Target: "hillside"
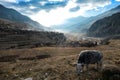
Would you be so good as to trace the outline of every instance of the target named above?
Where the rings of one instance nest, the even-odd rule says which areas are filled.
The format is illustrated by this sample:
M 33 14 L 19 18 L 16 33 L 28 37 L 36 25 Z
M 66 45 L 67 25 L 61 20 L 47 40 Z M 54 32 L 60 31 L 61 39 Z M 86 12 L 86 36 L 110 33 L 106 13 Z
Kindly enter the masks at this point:
M 0 49 L 4 49 L 17 48 L 29 48 L 41 46 L 49 46 L 62 44 L 66 39 L 67 38 L 63 35 L 65 34 L 55 32 L 51 32 L 37 31 L 26 30 L 26 29 L 31 26 L 29 26 L 25 24 L 14 23 L 9 21 L 1 20 L 0 21 Z
M 106 17 L 97 21 L 92 25 L 88 31 L 88 36 L 101 37 L 106 37 L 110 36 L 119 35 L 120 33 L 120 13 L 116 13 L 116 14 L 111 15 L 113 16 Z
M 28 79 L 26 78 L 31 78 L 27 80 L 118 80 L 120 79 L 120 53 L 119 55 L 120 49 L 120 40 L 111 40 L 109 45 L 102 45 L 94 47 L 89 48 L 85 47 L 76 47 L 78 48 L 70 47 L 47 47 L 27 49 L 18 49 L 4 50 L 0 50 L 0 79 L 3 80 L 21 80 L 23 77 L 24 79 L 22 80 L 26 80 Z M 76 70 L 76 66 L 75 66 L 79 53 L 83 50 L 99 50 L 103 52 L 103 66 L 104 70 L 101 72 L 97 71 L 95 68 L 96 65 L 89 65 L 89 69 L 88 72 L 85 68 L 84 72 L 81 73 L 81 75 L 77 75 Z M 110 78 L 111 79 L 106 79 L 106 77 Z M 38 58 L 34 58 L 38 56 L 40 57 Z M 46 54 L 47 56 L 47 57 L 45 56 Z M 10 58 L 12 57 L 13 59 Z
M 44 29 L 44 26 L 43 26 L 37 22 L 32 20 L 28 17 L 23 15 L 15 10 L 10 8 L 7 8 L 3 6 L 0 4 L 0 17 L 1 19 L 5 19 L 11 21 L 16 22 L 20 24 L 21 22 L 21 24 L 25 24 L 25 23 L 30 25 L 31 26 L 27 28 L 29 29 L 34 30 L 39 30 L 39 31 Z
M 8 28 L 13 29 L 26 30 L 32 30 L 33 26 L 30 25 L 26 23 L 15 22 L 3 19 L 0 19 L 0 27 Z M 33 30 L 34 30 L 34 29 L 33 28 Z

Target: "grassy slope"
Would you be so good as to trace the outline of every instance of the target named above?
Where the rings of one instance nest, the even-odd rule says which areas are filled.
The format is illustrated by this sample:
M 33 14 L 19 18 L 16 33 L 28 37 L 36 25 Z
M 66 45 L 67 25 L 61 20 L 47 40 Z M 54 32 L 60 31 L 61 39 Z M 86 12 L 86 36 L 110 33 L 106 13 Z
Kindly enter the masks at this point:
M 28 49 L 24 49 L 6 50 L 1 50 L 0 52 L 0 56 L 7 55 L 17 54 L 21 56 L 22 57 L 28 57 L 43 54 L 50 54 L 52 57 L 44 59 L 28 61 L 24 61 L 8 62 L 0 62 L 0 79 L 3 80 L 20 80 L 20 78 L 34 77 L 33 78 L 33 80 L 43 80 L 46 78 L 49 80 L 85 80 L 96 80 L 97 78 L 100 74 L 100 72 L 95 71 L 93 65 L 90 67 L 89 71 L 84 71 L 79 77 L 76 73 L 75 67 L 74 63 L 75 63 L 77 59 L 77 55 L 78 55 L 80 51 L 88 49 L 93 50 L 99 50 L 103 52 L 104 54 L 104 65 L 110 64 L 111 65 L 116 65 L 120 67 L 120 40 L 112 40 L 110 44 L 108 45 L 103 45 L 95 47 L 90 48 L 84 47 L 75 47 L 77 48 L 71 47 L 46 47 L 38 48 Z M 48 74 L 45 76 L 46 72 Z

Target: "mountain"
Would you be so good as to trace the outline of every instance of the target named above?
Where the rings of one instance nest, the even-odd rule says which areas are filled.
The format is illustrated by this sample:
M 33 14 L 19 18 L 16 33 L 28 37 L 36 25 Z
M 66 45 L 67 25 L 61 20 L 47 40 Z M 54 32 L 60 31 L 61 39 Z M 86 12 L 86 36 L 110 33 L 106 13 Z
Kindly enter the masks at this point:
M 105 17 L 111 16 L 113 14 L 118 12 L 120 12 L 120 5 L 110 10 L 107 11 L 103 13 L 96 16 L 90 17 L 85 21 L 85 23 L 84 23 L 85 25 L 84 25 L 85 27 L 89 28 L 93 23 L 96 22 L 96 21 Z M 86 24 L 86 23 L 88 23 Z M 88 25 L 89 24 L 89 25 Z
M 88 32 L 88 36 L 101 37 L 105 37 L 117 35 L 120 35 L 120 12 L 113 14 L 112 16 L 106 17 L 102 19 L 98 20 L 93 24 L 92 25 L 89 29 Z
M 90 17 L 83 21 L 83 23 L 79 23 L 79 26 L 74 27 L 78 30 L 80 29 L 82 33 L 83 30 L 84 32 L 85 30 L 83 29 L 86 29 L 86 32 L 89 28 L 90 28 L 92 24 L 98 20 L 103 18 L 106 17 L 110 16 L 115 13 L 120 12 L 120 5 L 116 7 L 103 13 L 96 16 Z M 82 28 L 82 29 L 81 29 L 81 28 Z
M 0 6 L 0 17 L 1 19 L 5 19 L 11 21 L 19 23 L 20 23 L 24 24 L 22 23 L 26 24 L 25 23 L 30 25 L 31 26 L 27 29 L 32 30 L 43 30 L 44 28 L 44 26 L 43 26 L 37 22 L 30 19 L 29 17 L 25 16 L 13 9 L 7 8 L 1 5 Z
M 54 30 L 64 31 L 70 33 L 81 33 L 79 34 L 84 33 L 88 32 L 87 31 L 93 23 L 100 19 L 102 19 L 102 18 L 110 16 L 115 13 L 120 12 L 120 5 L 116 7 L 103 13 L 96 16 L 88 17 L 84 17 L 80 16 L 76 18 L 72 18 L 68 20 L 67 21 L 70 23 L 65 23 L 65 24 L 54 27 L 53 26 Z M 71 22 L 68 21 L 73 21 Z

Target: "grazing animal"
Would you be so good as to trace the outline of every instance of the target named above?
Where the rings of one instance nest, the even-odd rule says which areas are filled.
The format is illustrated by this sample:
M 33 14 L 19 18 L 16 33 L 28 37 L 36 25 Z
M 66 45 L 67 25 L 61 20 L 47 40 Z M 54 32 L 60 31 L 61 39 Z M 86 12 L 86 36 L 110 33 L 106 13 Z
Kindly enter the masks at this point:
M 98 69 L 102 67 L 102 60 L 103 56 L 102 52 L 101 52 L 97 50 L 85 50 L 80 52 L 79 57 L 77 63 L 76 70 L 77 68 L 77 72 L 79 75 L 81 71 L 82 72 L 84 68 L 84 66 L 86 66 L 86 70 L 87 68 L 88 70 L 89 64 L 95 64 L 96 62 L 97 66 L 97 70 Z

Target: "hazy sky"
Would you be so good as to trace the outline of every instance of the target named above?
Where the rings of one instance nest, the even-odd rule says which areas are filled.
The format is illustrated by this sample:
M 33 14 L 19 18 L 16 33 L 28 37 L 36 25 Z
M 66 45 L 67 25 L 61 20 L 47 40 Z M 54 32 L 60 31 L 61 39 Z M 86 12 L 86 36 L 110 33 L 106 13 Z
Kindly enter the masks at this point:
M 7 7 L 12 8 L 18 11 L 23 14 L 28 16 L 34 20 L 39 22 L 41 24 L 45 26 L 49 27 L 53 25 L 58 25 L 64 23 L 66 19 L 73 18 L 71 17 L 83 16 L 87 17 L 92 16 L 94 16 L 101 13 L 106 11 L 119 5 L 120 5 L 120 0 L 0 0 L 0 4 L 1 4 Z

